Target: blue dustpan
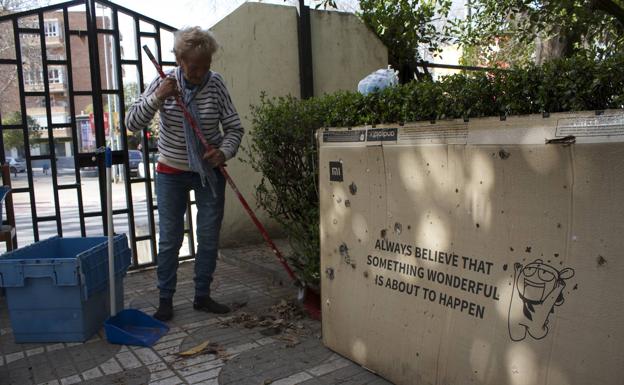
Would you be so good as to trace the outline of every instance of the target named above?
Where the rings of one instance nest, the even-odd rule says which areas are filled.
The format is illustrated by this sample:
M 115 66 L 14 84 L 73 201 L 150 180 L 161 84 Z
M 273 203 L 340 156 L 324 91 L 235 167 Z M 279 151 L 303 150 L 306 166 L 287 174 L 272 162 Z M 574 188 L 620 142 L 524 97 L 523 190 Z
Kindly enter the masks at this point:
M 118 314 L 116 308 L 115 293 L 116 293 L 114 273 L 113 239 L 112 196 L 112 176 L 111 172 L 112 162 L 112 154 L 111 150 L 108 146 L 105 150 L 105 156 L 107 187 L 108 238 L 109 279 L 110 299 L 110 308 L 111 316 L 106 320 L 104 324 L 106 336 L 109 343 L 128 345 L 150 346 L 168 332 L 169 328 L 167 325 L 140 311 L 135 309 L 131 309 L 121 310 Z
M 107 319 L 104 324 L 106 336 L 109 343 L 127 345 L 150 346 L 168 332 L 169 328 L 166 324 L 136 309 L 126 309 L 121 311 L 116 315 Z

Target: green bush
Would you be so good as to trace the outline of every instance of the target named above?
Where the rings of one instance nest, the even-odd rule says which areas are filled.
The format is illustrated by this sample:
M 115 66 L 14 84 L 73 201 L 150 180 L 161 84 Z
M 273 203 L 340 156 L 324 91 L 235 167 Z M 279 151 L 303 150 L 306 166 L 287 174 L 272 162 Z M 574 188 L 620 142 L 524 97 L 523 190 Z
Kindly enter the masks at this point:
M 364 96 L 356 92 L 340 92 L 304 100 L 292 97 L 268 98 L 262 96 L 259 105 L 252 106 L 253 128 L 250 145 L 245 148 L 245 160 L 263 176 L 255 192 L 259 203 L 285 230 L 295 253 L 288 258 L 301 279 L 309 285 L 317 285 L 320 279 L 319 240 L 318 228 L 319 216 L 317 181 L 317 152 L 314 134 L 320 127 L 345 127 L 385 123 L 393 123 L 553 112 L 624 108 L 624 54 L 600 62 L 594 62 L 584 58 L 574 58 L 550 62 L 543 66 L 515 70 L 451 75 L 438 81 L 414 82 Z

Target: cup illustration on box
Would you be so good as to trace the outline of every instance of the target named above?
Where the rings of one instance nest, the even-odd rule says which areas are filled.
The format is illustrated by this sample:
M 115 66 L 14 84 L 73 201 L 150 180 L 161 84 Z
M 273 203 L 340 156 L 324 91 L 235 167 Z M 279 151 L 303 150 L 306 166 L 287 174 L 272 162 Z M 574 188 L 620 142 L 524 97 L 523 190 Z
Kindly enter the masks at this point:
M 523 341 L 526 337 L 527 333 L 533 338 L 537 340 L 544 338 L 548 333 L 548 318 L 555 310 L 555 306 L 561 306 L 564 302 L 563 290 L 566 285 L 565 281 L 573 277 L 575 273 L 573 269 L 569 268 L 558 270 L 554 267 L 545 263 L 540 258 L 524 266 L 520 263 L 514 263 L 514 281 L 508 316 L 508 325 L 510 338 L 514 341 Z

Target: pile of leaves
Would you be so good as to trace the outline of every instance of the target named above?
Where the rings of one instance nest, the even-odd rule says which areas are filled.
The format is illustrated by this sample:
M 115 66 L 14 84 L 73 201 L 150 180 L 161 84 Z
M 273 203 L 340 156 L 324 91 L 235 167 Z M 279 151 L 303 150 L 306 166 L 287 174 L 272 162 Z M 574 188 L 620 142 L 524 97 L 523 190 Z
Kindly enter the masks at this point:
M 278 304 L 271 306 L 267 313 L 260 315 L 245 312 L 241 312 L 227 319 L 220 322 L 220 327 L 226 327 L 241 326 L 245 328 L 252 329 L 258 327 L 262 328 L 261 334 L 267 336 L 277 336 L 276 338 L 286 342 L 286 347 L 292 347 L 300 343 L 300 337 L 307 334 L 303 321 L 306 317 L 304 313 L 298 304 L 292 301 L 281 300 Z

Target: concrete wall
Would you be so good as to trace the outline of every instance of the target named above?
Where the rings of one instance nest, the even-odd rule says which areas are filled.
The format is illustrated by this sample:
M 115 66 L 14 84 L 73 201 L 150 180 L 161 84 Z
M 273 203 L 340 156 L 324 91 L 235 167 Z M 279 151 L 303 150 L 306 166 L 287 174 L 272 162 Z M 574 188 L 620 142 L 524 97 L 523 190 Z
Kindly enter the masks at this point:
M 352 14 L 330 11 L 311 10 L 311 21 L 314 80 L 314 92 L 316 96 L 341 90 L 357 90 L 358 82 L 367 75 L 376 70 L 388 66 L 388 54 L 387 49 L 371 30 L 362 23 Z
M 300 92 L 297 29 L 297 15 L 295 7 L 257 3 L 246 3 L 211 28 L 222 46 L 214 58 L 212 68 L 223 75 L 247 132 L 242 146 L 247 146 L 252 128 L 250 105 L 258 105 L 261 91 L 272 97 L 290 95 L 298 96 Z M 372 71 L 387 66 L 387 50 L 382 44 L 355 16 L 336 12 L 312 11 L 311 17 L 314 76 L 314 89 L 316 95 L 342 90 L 356 90 L 358 81 Z M 222 231 L 222 246 L 259 242 L 262 238 L 229 187 Z M 260 179 L 248 164 L 241 163 L 239 159 L 246 156 L 241 148 L 237 159 L 228 162 L 228 170 L 241 192 L 272 236 L 280 236 L 279 228 L 255 205 L 254 190 Z

